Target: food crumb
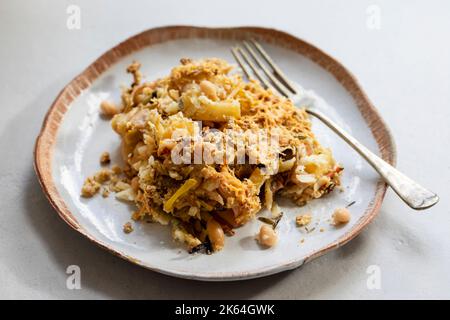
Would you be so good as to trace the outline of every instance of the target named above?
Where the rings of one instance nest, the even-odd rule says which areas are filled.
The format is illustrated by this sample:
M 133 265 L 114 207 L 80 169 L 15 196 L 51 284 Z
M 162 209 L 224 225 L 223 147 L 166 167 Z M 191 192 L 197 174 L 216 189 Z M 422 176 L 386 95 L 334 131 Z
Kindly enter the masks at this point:
M 296 218 L 296 225 L 299 227 L 305 226 L 309 224 L 311 222 L 312 218 L 310 214 L 304 214 L 302 215 L 298 215 Z
M 109 196 L 110 192 L 108 189 L 109 188 L 103 188 L 102 191 L 102 197 L 107 198 Z
M 324 232 L 326 230 L 324 228 L 320 228 L 319 230 L 320 232 Z
M 100 157 L 100 164 L 102 165 L 106 165 L 110 163 L 111 162 L 110 155 L 108 152 L 103 152 Z
M 88 177 L 85 181 L 82 187 L 81 191 L 81 195 L 84 197 L 88 198 L 92 197 L 99 191 L 100 187 L 100 183 L 95 180 L 94 178 L 90 177 Z
M 104 183 L 110 180 L 111 179 L 112 173 L 110 170 L 106 169 L 101 169 L 95 174 L 94 179 L 99 183 Z
M 345 224 L 349 222 L 351 217 L 350 214 L 349 210 L 346 208 L 337 208 L 334 212 L 332 216 L 334 225 L 336 225 Z
M 306 241 L 305 240 L 303 237 L 300 241 L 301 245 L 302 244 Z
M 123 228 L 123 232 L 127 234 L 131 233 L 133 230 L 133 228 L 130 222 L 128 222 L 124 224 Z

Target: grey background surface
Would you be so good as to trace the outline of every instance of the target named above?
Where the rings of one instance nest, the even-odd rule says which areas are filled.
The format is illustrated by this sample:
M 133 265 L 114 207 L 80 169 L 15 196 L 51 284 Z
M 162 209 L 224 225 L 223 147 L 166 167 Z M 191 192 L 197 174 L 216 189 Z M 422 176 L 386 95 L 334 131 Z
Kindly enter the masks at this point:
M 277 299 L 330 298 L 450 298 L 450 207 L 449 194 L 450 170 L 450 3 L 446 1 L 226 1 L 219 2 L 205 1 L 23 1 L 1 0 L 0 5 L 0 255 L 0 298 L 67 298 L 71 299 L 92 298 L 273 298 Z M 398 167 L 441 196 L 441 202 L 430 210 L 420 213 L 412 211 L 389 190 L 379 216 L 361 235 L 347 245 L 296 270 L 261 279 L 230 283 L 205 283 L 176 279 L 148 271 L 117 258 L 97 247 L 72 230 L 60 220 L 43 195 L 32 168 L 34 142 L 47 109 L 63 86 L 105 51 L 128 37 L 151 27 L 175 24 L 186 24 L 212 26 L 259 25 L 284 30 L 313 43 L 339 60 L 355 74 L 390 127 L 397 142 Z M 81 267 L 81 290 L 67 290 L 66 285 L 66 268 L 73 264 Z M 72 3 L 81 8 L 81 30 L 68 30 L 66 9 Z M 381 289 L 371 290 L 367 286 L 367 267 L 377 265 L 381 272 Z M 372 4 L 380 11 L 380 30 L 372 29 L 367 26 Z

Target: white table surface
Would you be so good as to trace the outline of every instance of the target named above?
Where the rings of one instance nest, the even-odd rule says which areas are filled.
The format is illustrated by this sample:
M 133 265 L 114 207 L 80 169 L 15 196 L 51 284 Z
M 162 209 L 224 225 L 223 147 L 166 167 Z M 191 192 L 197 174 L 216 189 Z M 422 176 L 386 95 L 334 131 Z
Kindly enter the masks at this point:
M 239 298 L 307 299 L 450 298 L 450 40 L 450 3 L 446 1 L 293 1 L 220 1 L 166 1 L 42 1 L 2 0 L 0 6 L 0 151 L 0 298 L 74 299 L 145 298 Z M 390 189 L 378 217 L 362 234 L 347 245 L 296 270 L 261 279 L 230 283 L 206 283 L 176 279 L 151 272 L 122 260 L 97 247 L 67 226 L 56 214 L 42 193 L 33 170 L 33 146 L 45 113 L 62 87 L 107 49 L 130 36 L 151 27 L 178 24 L 217 26 L 260 25 L 284 30 L 313 43 L 338 59 L 356 75 L 390 127 L 397 143 L 398 167 L 442 196 L 440 203 L 426 212 L 415 212 L 402 203 Z M 66 267 L 77 264 L 81 269 L 81 290 L 69 290 L 66 286 Z M 72 3 L 81 8 L 81 29 L 68 31 L 66 9 Z M 368 289 L 366 269 L 372 265 L 378 266 L 381 273 L 381 289 Z M 368 8 L 372 4 L 380 13 L 380 30 L 367 28 Z

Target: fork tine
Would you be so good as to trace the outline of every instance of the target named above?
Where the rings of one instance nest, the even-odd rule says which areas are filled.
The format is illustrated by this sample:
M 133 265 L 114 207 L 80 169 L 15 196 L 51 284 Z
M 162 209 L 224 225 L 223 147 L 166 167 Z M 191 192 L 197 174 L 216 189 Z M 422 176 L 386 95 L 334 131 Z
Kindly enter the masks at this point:
M 250 46 L 248 42 L 244 41 L 243 42 L 245 47 L 250 54 L 262 70 L 278 90 L 280 92 L 286 97 L 290 97 L 291 93 L 280 81 L 273 76 L 272 72 L 267 69 L 267 68 L 261 60 Z
M 231 52 L 235 59 L 236 60 L 243 71 L 247 78 L 248 79 L 252 78 L 251 77 L 251 75 L 250 71 L 245 63 L 242 59 L 237 50 L 237 48 L 233 47 L 231 48 Z
M 287 77 L 282 71 L 275 63 L 262 47 L 256 40 L 252 39 L 251 40 L 252 44 L 254 45 L 257 50 L 261 55 L 274 71 L 274 72 L 280 79 L 289 89 L 292 93 L 296 94 L 297 92 L 294 85 L 289 81 Z
M 250 68 L 257 77 L 263 84 L 266 88 L 269 88 L 276 92 L 280 92 L 274 88 L 269 82 L 260 72 L 253 62 L 248 56 L 242 48 L 238 46 L 237 48 L 236 46 L 236 51 L 243 57 L 245 61 L 250 67 Z

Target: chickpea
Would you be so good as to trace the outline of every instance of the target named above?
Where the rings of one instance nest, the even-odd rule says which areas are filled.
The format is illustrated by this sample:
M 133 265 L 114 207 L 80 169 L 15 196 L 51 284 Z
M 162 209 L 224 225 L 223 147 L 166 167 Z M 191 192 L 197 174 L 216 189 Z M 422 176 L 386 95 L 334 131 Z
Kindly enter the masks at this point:
M 344 224 L 348 223 L 349 222 L 351 217 L 350 214 L 349 210 L 346 208 L 337 208 L 334 212 L 332 217 L 335 225 Z
M 221 250 L 224 246 L 224 232 L 221 226 L 214 218 L 210 218 L 207 223 L 207 232 L 212 245 L 213 251 L 217 251 Z
M 119 110 L 114 103 L 106 100 L 105 100 L 101 102 L 100 107 L 102 114 L 110 117 L 115 115 L 119 113 Z
M 271 227 L 267 225 L 262 225 L 259 232 L 257 239 L 260 244 L 265 246 L 270 247 L 274 246 L 277 242 L 277 235 L 274 229 Z

